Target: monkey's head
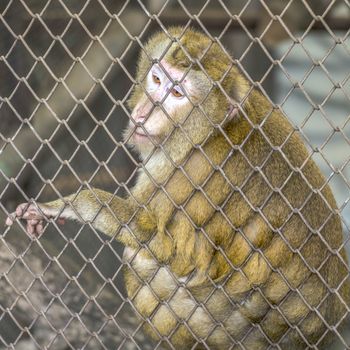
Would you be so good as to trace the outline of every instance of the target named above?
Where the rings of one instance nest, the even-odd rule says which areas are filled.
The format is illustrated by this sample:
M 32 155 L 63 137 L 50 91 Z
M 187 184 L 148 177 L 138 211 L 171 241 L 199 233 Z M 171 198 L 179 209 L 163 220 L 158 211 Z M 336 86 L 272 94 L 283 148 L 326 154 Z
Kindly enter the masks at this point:
M 154 35 L 148 42 L 142 50 L 138 62 L 135 87 L 128 103 L 132 111 L 129 126 L 125 133 L 125 139 L 131 144 L 144 156 L 157 147 L 171 148 L 173 144 L 187 144 L 186 150 L 194 145 L 202 143 L 212 132 L 217 132 L 218 126 L 224 128 L 226 124 L 235 119 L 238 109 L 238 104 L 246 94 L 249 88 L 247 81 L 240 75 L 231 58 L 225 50 L 219 44 L 202 33 L 192 29 L 186 29 L 179 27 L 169 28 L 168 33 L 161 32 Z

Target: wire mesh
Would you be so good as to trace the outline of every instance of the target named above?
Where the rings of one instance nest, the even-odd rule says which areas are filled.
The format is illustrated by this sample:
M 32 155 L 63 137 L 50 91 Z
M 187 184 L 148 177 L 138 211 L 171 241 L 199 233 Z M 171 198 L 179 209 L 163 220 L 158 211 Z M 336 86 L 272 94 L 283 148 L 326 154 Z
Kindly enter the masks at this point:
M 0 193 L 0 220 L 16 224 L 3 228 L 0 238 L 0 349 L 350 349 L 349 298 L 349 192 L 349 60 L 350 5 L 348 1 L 221 1 L 141 0 L 116 2 L 111 0 L 65 1 L 12 0 L 0 3 L 1 48 L 0 61 Z M 149 87 L 155 65 L 169 88 L 161 98 Z M 154 116 L 163 117 L 169 130 L 160 141 L 148 128 Z M 168 103 L 177 93 L 187 103 L 179 121 Z M 183 61 L 181 77 L 174 79 L 175 68 L 167 63 L 175 51 Z M 163 41 L 156 55 L 150 40 L 156 32 Z M 200 75 L 202 92 L 185 88 L 187 79 L 194 84 Z M 142 150 L 136 136 L 149 142 Z M 27 223 L 20 218 L 27 213 L 34 215 Z M 336 113 L 328 105 L 340 100 Z M 39 204 L 55 198 L 59 199 L 45 207 Z M 285 113 L 292 119 L 289 124 L 280 116 Z M 77 223 L 62 222 L 62 218 L 81 221 Z M 326 176 L 319 175 L 314 159 Z M 12 214 L 21 201 L 25 205 Z M 336 194 L 336 205 L 329 188 Z M 199 44 L 201 56 L 195 56 Z

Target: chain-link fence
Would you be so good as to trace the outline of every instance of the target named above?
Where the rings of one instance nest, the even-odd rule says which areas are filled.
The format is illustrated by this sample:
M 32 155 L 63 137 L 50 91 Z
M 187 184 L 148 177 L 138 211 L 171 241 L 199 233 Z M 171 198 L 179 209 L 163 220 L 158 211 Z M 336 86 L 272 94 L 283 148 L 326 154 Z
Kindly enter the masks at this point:
M 9 0 L 0 2 L 0 222 L 4 222 L 0 238 L 0 349 L 350 349 L 350 297 L 348 257 L 350 250 L 349 164 L 350 76 L 350 4 L 348 0 L 290 1 L 238 0 L 138 0 L 128 1 L 98 0 Z

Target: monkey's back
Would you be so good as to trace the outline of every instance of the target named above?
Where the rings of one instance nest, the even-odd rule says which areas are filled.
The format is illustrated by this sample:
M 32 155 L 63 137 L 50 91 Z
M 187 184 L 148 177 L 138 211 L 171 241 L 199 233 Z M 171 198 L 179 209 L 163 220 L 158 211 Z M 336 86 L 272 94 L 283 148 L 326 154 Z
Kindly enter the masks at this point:
M 163 187 L 152 198 L 149 207 L 157 219 L 158 231 L 145 249 L 138 251 L 127 250 L 126 257 L 133 268 L 126 271 L 126 284 L 129 296 L 141 314 L 150 321 L 146 326 L 156 339 L 166 338 L 177 348 L 190 348 L 197 340 L 204 341 L 213 349 L 228 349 L 234 344 L 242 344 L 247 349 L 264 349 L 275 343 L 284 348 L 303 349 L 314 344 L 321 348 L 331 335 L 327 330 L 339 323 L 346 313 L 345 301 L 349 304 L 349 285 L 347 281 L 347 261 L 343 247 L 342 226 L 331 190 L 300 139 L 286 119 L 279 112 L 273 112 L 259 128 L 251 128 L 243 118 L 229 125 L 225 131 L 231 142 L 219 132 L 200 149 L 193 152 L 180 170 L 175 170 Z M 239 129 L 248 131 L 241 135 L 236 134 Z
M 342 227 L 335 200 L 327 182 L 310 156 L 300 138 L 286 119 L 279 112 L 273 112 L 262 125 L 261 129 L 253 130 L 242 147 L 242 159 L 239 167 L 254 168 L 249 179 L 238 185 L 243 202 L 248 202 L 253 208 L 242 228 L 242 235 L 249 246 L 241 260 L 245 276 L 258 290 L 252 292 L 248 302 L 240 307 L 241 312 L 247 316 L 253 323 L 258 323 L 261 329 L 253 328 L 253 332 L 246 339 L 249 349 L 266 348 L 257 339 L 261 338 L 263 343 L 268 344 L 267 339 L 273 343 L 278 342 L 284 348 L 293 344 L 293 349 L 302 348 L 316 344 L 320 349 L 331 337 L 330 327 L 339 325 L 346 314 L 346 305 L 350 302 L 347 260 L 343 245 Z M 253 280 L 259 274 L 258 281 Z M 245 162 L 250 164 L 241 165 Z

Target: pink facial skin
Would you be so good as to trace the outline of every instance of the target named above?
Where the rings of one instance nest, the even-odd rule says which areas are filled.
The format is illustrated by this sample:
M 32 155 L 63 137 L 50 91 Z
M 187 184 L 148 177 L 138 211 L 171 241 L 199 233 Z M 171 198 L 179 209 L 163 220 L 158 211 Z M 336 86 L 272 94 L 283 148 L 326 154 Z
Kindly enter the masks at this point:
M 184 72 L 172 67 L 162 59 L 159 65 L 154 65 L 149 72 L 146 78 L 146 88 L 148 96 L 146 94 L 141 98 L 139 102 L 135 107 L 131 115 L 133 122 L 129 125 L 133 128 L 132 141 L 136 144 L 149 143 L 152 137 L 156 138 L 162 131 L 174 114 L 177 109 L 189 103 L 188 96 L 190 97 L 193 87 Z M 161 104 L 161 106 L 155 106 L 155 102 Z M 179 82 L 178 86 L 175 82 Z

